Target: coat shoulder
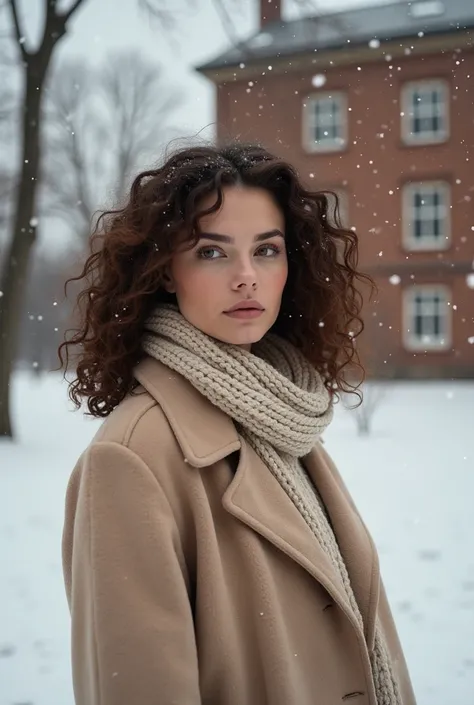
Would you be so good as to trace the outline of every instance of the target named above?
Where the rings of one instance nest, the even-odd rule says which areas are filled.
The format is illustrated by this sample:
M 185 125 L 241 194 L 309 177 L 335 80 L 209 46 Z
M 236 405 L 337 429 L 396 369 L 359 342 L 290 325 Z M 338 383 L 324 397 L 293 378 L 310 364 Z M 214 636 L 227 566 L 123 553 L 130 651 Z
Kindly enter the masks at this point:
M 106 475 L 111 472 L 115 475 L 128 478 L 133 483 L 137 472 L 142 476 L 154 477 L 178 518 L 188 504 L 188 489 L 190 478 L 198 479 L 195 474 L 191 475 L 178 442 L 162 407 L 155 398 L 142 387 L 138 387 L 135 391 L 124 399 L 105 420 L 92 440 L 78 460 L 69 481 L 69 495 L 77 494 L 85 473 L 89 472 L 95 475 Z
M 137 455 L 148 464 L 148 458 L 154 456 L 158 450 L 162 460 L 170 453 L 181 455 L 175 436 L 171 428 L 166 415 L 157 400 L 148 393 L 143 387 L 139 386 L 136 390 L 122 401 L 106 419 L 93 439 L 92 445 L 99 443 L 115 443 L 127 448 Z

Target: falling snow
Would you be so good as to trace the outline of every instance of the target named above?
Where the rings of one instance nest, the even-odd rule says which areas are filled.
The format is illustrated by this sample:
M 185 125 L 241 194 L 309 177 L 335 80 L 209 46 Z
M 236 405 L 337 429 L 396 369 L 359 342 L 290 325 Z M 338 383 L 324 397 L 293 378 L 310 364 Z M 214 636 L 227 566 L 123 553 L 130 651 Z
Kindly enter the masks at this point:
M 319 88 L 325 85 L 327 80 L 326 76 L 323 74 L 316 74 L 312 79 L 312 85 L 317 88 Z
M 328 439 L 348 483 L 377 540 L 391 598 L 417 686 L 426 683 L 423 704 L 470 703 L 473 682 L 472 617 L 474 610 L 474 563 L 458 559 L 470 554 L 473 525 L 473 458 L 465 423 L 472 410 L 472 382 L 449 383 L 439 382 L 392 384 L 393 397 L 377 418 L 373 442 L 356 443 L 349 416 L 341 410 Z M 17 397 L 28 398 L 28 404 L 17 404 L 26 446 L 5 446 L 1 465 L 8 470 L 0 475 L 0 507 L 0 542 L 7 546 L 6 576 L 0 607 L 6 614 L 0 620 L 6 636 L 0 647 L 0 682 L 3 671 L 10 687 L 7 703 L 31 703 L 24 673 L 39 673 L 37 705 L 72 702 L 71 692 L 54 702 L 55 693 L 70 681 L 67 637 L 70 623 L 62 591 L 57 550 L 66 477 L 92 426 L 65 413 L 64 392 L 57 381 L 41 381 L 39 372 L 45 364 L 36 349 L 28 362 L 28 375 L 18 374 L 15 384 Z M 370 80 L 371 64 L 351 67 L 359 73 L 354 79 L 347 114 L 351 122 L 349 147 L 362 184 L 370 186 L 372 202 L 358 195 L 349 209 L 367 209 L 363 230 L 370 235 L 371 249 L 385 260 L 379 264 L 384 287 L 402 285 L 399 273 L 388 276 L 389 267 L 402 272 L 404 285 L 422 285 L 425 280 L 416 265 L 424 254 L 393 254 L 392 246 L 401 223 L 391 213 L 394 202 L 399 200 L 398 166 L 391 170 L 386 158 L 396 135 L 414 116 L 396 92 L 406 79 L 411 54 L 422 54 L 424 31 L 413 32 L 410 47 L 406 40 L 389 43 L 395 55 L 367 51 L 367 33 L 362 50 L 382 66 L 386 94 L 392 102 L 392 118 L 378 118 L 376 106 L 362 102 Z M 464 259 L 460 275 L 454 271 L 457 306 L 448 302 L 456 331 L 452 355 L 465 354 L 466 344 L 474 346 L 473 296 L 465 289 L 474 290 L 474 271 L 469 273 L 474 227 L 458 219 L 463 234 L 450 232 L 454 254 L 430 252 L 430 258 L 448 269 Z M 248 94 L 246 118 L 268 117 L 274 106 L 265 94 L 265 79 L 247 80 L 252 68 L 243 62 L 234 65 L 236 85 Z M 451 208 L 472 212 L 473 180 L 464 163 L 458 170 L 453 161 L 453 171 L 462 174 L 454 182 Z M 448 50 L 452 79 L 452 100 L 462 102 L 458 79 L 466 76 L 463 49 Z M 317 90 L 329 84 L 329 92 L 340 80 L 339 70 L 331 60 L 326 73 L 313 74 L 310 85 Z M 55 322 L 34 313 L 27 315 L 33 330 L 58 333 Z M 380 340 L 393 328 L 381 308 L 372 316 Z M 403 178 L 424 179 L 417 155 L 405 163 Z M 300 108 L 309 83 L 306 73 L 303 85 L 289 86 L 288 95 Z M 264 53 L 260 67 L 279 74 L 284 59 Z M 277 39 L 262 31 L 249 42 L 254 49 L 266 48 Z M 54 668 L 41 672 L 34 660 L 39 653 L 42 660 L 55 659 Z M 305 155 L 304 173 L 320 164 L 312 155 Z M 59 304 L 52 300 L 52 293 L 37 306 L 45 311 Z M 325 70 L 319 53 L 314 55 L 312 71 Z M 44 702 L 39 694 L 47 680 L 53 684 Z M 376 36 L 368 41 L 369 49 L 379 50 L 382 42 Z M 469 162 L 469 141 L 457 136 Z M 34 592 L 29 593 L 32 573 L 40 578 Z M 9 600 L 14 614 L 23 618 L 21 630 L 10 613 Z M 364 452 L 364 472 L 353 458 Z M 324 179 L 325 154 L 318 172 L 319 180 Z M 337 182 L 356 192 L 351 176 L 349 181 Z M 255 605 L 255 614 L 264 617 L 263 604 Z M 23 497 L 15 509 L 8 497 Z M 336 159 L 328 158 L 331 180 Z M 29 228 L 37 228 L 40 219 L 30 218 Z M 329 129 L 320 130 L 321 139 L 330 137 Z M 434 158 L 435 171 L 445 167 Z M 395 301 L 403 292 L 389 291 Z M 383 351 L 386 364 L 393 352 Z M 285 136 L 281 127 L 279 144 L 284 144 Z M 428 335 L 422 339 L 427 347 L 432 340 Z M 439 1 L 415 4 L 437 6 Z M 17 562 L 17 554 L 31 560 Z M 92 38 L 97 45 L 102 39 L 98 34 Z M 390 214 L 383 211 L 390 200 Z M 342 167 L 338 173 L 353 174 Z M 426 350 L 413 356 L 426 357 Z M 29 485 L 28 496 L 21 493 Z M 58 394 L 53 406 L 49 400 Z M 451 697 L 451 686 L 458 694 Z

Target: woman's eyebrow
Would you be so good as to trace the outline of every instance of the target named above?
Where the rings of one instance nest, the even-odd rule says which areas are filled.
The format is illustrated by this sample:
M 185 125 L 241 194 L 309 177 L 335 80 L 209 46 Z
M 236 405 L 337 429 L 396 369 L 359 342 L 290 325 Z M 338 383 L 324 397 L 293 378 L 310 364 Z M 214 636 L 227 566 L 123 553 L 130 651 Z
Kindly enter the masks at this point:
M 201 232 L 200 239 L 207 239 L 212 241 L 232 244 L 235 243 L 235 238 L 230 236 L 221 234 L 206 232 Z M 277 236 L 284 238 L 284 234 L 279 229 L 275 229 L 270 231 L 264 232 L 256 235 L 254 239 L 255 242 L 258 242 Z

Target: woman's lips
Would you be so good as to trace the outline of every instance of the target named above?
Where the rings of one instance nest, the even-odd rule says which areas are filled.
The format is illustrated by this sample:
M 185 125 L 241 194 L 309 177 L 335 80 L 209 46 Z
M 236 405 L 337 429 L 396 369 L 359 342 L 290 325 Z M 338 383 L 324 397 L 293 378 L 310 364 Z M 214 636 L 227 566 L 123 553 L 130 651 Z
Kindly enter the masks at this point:
M 225 312 L 225 316 L 226 315 L 233 318 L 242 319 L 252 319 L 257 318 L 263 314 L 264 310 L 255 308 L 246 308 L 244 309 L 238 309 L 231 311 Z

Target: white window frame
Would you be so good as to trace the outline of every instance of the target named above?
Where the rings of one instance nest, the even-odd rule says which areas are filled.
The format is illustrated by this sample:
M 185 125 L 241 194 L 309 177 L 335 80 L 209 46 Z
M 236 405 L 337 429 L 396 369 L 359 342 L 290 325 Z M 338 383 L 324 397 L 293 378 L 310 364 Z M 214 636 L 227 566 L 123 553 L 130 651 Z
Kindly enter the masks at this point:
M 449 84 L 443 79 L 427 79 L 425 80 L 413 81 L 405 83 L 402 88 L 401 95 L 402 116 L 401 121 L 402 139 L 405 144 L 411 146 L 444 143 L 449 138 L 450 128 L 450 122 L 449 118 L 450 114 L 450 105 Z M 440 112 L 443 122 L 443 129 L 436 132 L 431 131 L 427 131 L 420 133 L 415 133 L 411 130 L 414 118 L 413 103 L 413 94 L 417 91 L 425 89 L 432 90 L 436 88 L 441 92 Z
M 428 181 L 410 182 L 404 185 L 402 191 L 402 218 L 403 246 L 408 251 L 444 251 L 450 248 L 451 242 L 451 188 L 449 183 L 444 181 Z M 414 226 L 416 218 L 416 212 L 413 203 L 414 194 L 417 192 L 433 192 L 436 190 L 442 193 L 444 203 L 440 211 L 444 213 L 444 217 L 441 221 L 444 225 L 444 229 L 440 237 L 426 235 L 420 238 L 414 237 Z M 429 211 L 430 207 L 426 206 L 426 211 Z
M 311 94 L 305 98 L 303 106 L 303 145 L 306 151 L 310 153 L 319 153 L 336 152 L 344 150 L 347 146 L 348 140 L 348 104 L 346 92 L 338 91 L 325 91 Z M 340 137 L 335 139 L 329 138 L 316 143 L 314 136 L 315 129 L 314 108 L 315 103 L 326 100 L 331 98 L 339 102 L 339 113 L 341 117 L 340 124 Z
M 449 350 L 452 344 L 452 312 L 450 304 L 451 298 L 451 290 L 447 286 L 440 284 L 431 284 L 429 285 L 414 285 L 407 288 L 403 293 L 403 342 L 406 349 L 412 351 L 421 351 L 432 352 Z M 417 312 L 416 296 L 420 295 L 427 297 L 439 296 L 445 300 L 443 315 L 444 319 L 443 332 L 436 338 L 427 333 L 420 338 L 414 331 L 415 319 Z M 432 314 L 433 306 L 427 300 L 424 304 L 426 318 Z

